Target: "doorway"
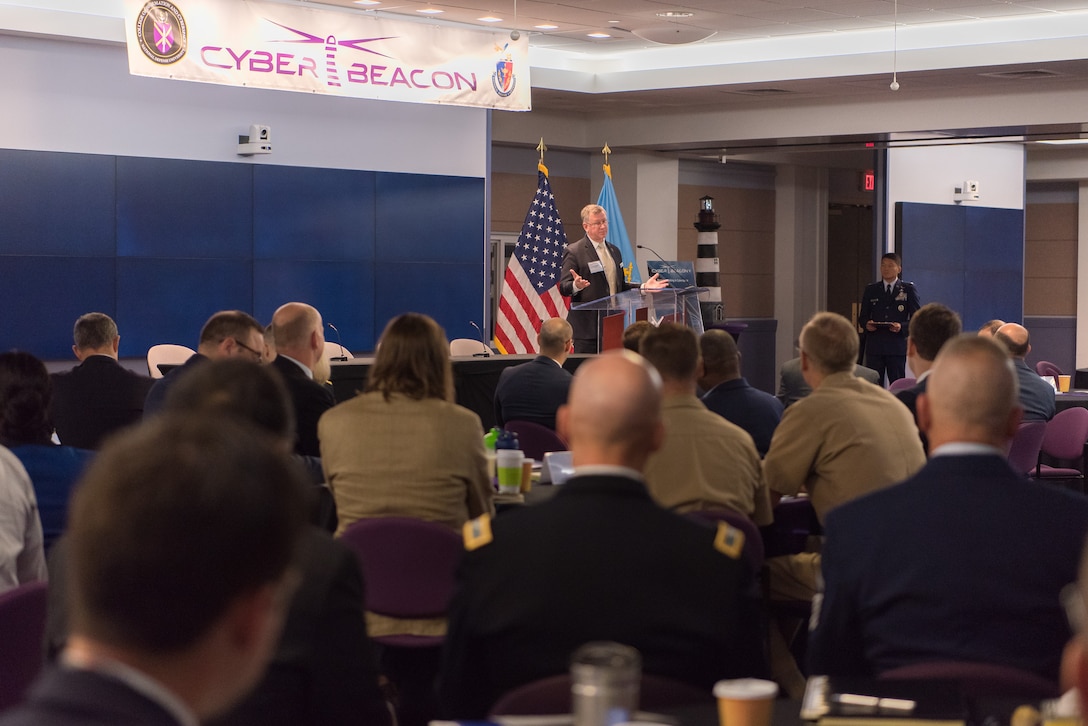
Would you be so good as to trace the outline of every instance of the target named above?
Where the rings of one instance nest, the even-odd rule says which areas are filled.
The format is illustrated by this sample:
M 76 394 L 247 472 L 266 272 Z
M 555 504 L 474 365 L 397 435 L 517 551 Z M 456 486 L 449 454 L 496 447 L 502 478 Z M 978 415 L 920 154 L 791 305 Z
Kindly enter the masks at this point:
M 826 298 L 828 311 L 841 314 L 857 324 L 860 298 L 865 286 L 871 281 L 874 267 L 874 217 L 872 205 L 829 204 L 828 221 L 828 253 Z

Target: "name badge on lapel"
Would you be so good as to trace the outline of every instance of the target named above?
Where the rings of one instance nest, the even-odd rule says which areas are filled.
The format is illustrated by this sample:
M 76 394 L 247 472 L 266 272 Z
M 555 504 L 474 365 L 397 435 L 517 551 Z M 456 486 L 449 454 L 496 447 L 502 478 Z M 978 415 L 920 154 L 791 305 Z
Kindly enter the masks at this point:
M 604 267 L 602 263 L 598 260 L 589 262 L 589 267 L 590 273 L 600 273 L 604 271 Z

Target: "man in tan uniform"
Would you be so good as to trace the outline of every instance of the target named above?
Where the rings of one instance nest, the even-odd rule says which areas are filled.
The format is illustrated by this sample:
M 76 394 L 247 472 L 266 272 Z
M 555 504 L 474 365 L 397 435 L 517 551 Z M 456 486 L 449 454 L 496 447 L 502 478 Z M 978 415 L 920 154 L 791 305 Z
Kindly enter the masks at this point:
M 752 518 L 757 525 L 771 524 L 772 518 L 769 494 L 762 480 L 759 455 L 752 438 L 748 432 L 711 411 L 696 397 L 696 381 L 703 374 L 698 339 L 691 329 L 675 323 L 663 323 L 645 334 L 640 343 L 640 352 L 658 371 L 663 380 L 665 441 L 661 448 L 650 456 L 645 471 L 647 485 L 653 498 L 663 506 L 680 512 L 723 507 L 737 511 Z

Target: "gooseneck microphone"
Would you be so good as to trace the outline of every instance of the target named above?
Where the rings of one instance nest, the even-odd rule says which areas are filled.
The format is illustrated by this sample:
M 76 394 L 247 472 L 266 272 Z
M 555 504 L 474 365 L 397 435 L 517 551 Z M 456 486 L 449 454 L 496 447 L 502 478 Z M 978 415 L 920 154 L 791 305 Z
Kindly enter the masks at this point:
M 473 357 L 490 357 L 491 355 L 490 349 L 485 340 L 484 335 L 479 325 L 478 325 L 470 319 L 469 324 L 476 329 L 480 337 L 480 341 L 484 350 L 473 354 Z
M 337 338 L 337 344 L 340 349 L 341 356 L 330 357 L 330 361 L 347 361 L 348 359 L 341 341 L 341 336 L 336 326 L 330 322 L 325 324 L 327 327 L 333 330 Z
M 654 254 L 666 267 L 666 269 L 680 281 L 683 281 L 683 274 L 678 270 L 669 262 L 662 257 L 657 251 L 650 247 L 640 244 L 636 244 L 636 248 L 647 250 Z M 672 284 L 671 280 L 666 280 L 667 283 Z

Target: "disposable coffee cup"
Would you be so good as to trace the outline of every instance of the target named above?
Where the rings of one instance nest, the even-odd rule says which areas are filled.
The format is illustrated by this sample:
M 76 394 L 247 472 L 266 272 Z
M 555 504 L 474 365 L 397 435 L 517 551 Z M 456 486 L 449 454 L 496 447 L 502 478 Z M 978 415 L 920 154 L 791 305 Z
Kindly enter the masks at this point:
M 505 494 L 516 494 L 520 492 L 522 476 L 522 467 L 524 456 L 522 451 L 515 449 L 501 449 L 496 452 L 497 475 L 499 488 L 499 492 Z
M 718 702 L 720 726 L 770 726 L 774 702 L 779 689 L 775 682 L 766 680 L 747 678 L 748 679 L 723 680 L 716 683 L 714 687 L 714 695 Z
M 520 486 L 520 491 L 522 494 L 531 492 L 532 482 L 532 471 L 535 461 L 531 458 L 524 458 L 522 464 L 522 472 Z
M 1065 393 L 1069 392 L 1071 384 L 1071 375 L 1058 375 L 1059 391 Z

